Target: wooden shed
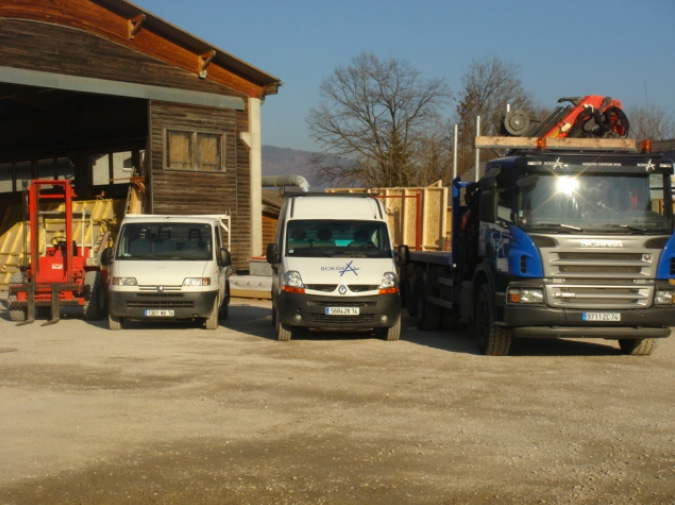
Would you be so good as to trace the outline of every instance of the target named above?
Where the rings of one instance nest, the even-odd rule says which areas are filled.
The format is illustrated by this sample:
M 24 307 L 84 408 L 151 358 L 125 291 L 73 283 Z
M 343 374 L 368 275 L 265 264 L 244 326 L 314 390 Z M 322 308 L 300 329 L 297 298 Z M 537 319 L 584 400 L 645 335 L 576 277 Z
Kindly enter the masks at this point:
M 179 214 L 230 214 L 232 218 L 232 251 L 235 268 L 247 268 L 249 256 L 262 253 L 262 228 L 260 107 L 265 96 L 277 93 L 281 81 L 124 0 L 1 0 L 0 5 L 0 212 L 5 215 L 10 207 L 20 205 L 24 181 L 36 178 L 72 179 L 79 198 L 90 199 L 104 197 L 125 199 L 131 184 L 142 189 L 144 212 Z

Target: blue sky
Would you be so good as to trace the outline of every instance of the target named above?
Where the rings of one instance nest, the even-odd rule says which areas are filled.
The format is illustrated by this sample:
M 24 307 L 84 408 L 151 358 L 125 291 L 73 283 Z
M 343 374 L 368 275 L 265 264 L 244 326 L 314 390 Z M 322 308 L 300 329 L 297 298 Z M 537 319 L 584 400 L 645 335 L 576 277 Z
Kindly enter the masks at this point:
M 461 89 L 461 79 L 473 61 L 497 56 L 505 63 L 517 65 L 523 85 L 543 106 L 554 107 L 558 98 L 565 96 L 603 95 L 622 100 L 625 108 L 653 105 L 663 109 L 672 118 L 675 113 L 675 0 L 573 0 L 564 2 L 517 0 L 496 1 L 406 0 L 245 0 L 132 0 L 133 3 L 185 31 L 280 79 L 284 83 L 277 95 L 268 96 L 262 108 L 263 144 L 303 150 L 318 150 L 309 135 L 305 121 L 309 111 L 320 103 L 319 84 L 338 67 L 348 65 L 353 57 L 364 51 L 371 52 L 382 59 L 395 58 L 406 61 L 424 77 L 445 79 L 455 93 Z

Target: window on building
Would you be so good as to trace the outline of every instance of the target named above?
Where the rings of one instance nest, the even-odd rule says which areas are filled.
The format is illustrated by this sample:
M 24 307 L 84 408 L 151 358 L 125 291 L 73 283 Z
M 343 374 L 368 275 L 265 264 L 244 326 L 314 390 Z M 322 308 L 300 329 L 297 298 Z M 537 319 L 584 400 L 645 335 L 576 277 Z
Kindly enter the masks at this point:
M 167 130 L 166 135 L 166 168 L 172 170 L 219 171 L 224 170 L 223 141 L 224 135 L 220 134 L 200 132 L 191 132 Z

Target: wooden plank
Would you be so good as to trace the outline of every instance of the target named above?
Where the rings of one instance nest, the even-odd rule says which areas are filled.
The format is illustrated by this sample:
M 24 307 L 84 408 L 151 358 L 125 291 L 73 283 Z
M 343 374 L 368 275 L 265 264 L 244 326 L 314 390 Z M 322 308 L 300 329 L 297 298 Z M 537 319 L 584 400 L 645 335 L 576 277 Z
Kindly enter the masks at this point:
M 615 139 L 593 138 L 548 138 L 526 137 L 490 136 L 477 136 L 475 139 L 475 147 L 482 149 L 486 148 L 509 149 L 537 149 L 537 144 L 540 139 L 545 142 L 545 149 L 568 150 L 615 150 L 638 151 L 637 141 L 634 139 Z

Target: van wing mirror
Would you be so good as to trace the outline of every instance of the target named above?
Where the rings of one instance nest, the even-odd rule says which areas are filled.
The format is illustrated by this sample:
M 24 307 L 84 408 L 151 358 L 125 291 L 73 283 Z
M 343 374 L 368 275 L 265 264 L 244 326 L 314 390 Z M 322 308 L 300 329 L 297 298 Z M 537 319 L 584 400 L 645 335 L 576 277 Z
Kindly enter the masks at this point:
M 396 257 L 396 261 L 399 266 L 404 266 L 408 264 L 409 260 L 409 247 L 406 245 L 400 245 L 397 252 Z
M 270 243 L 267 247 L 266 256 L 267 262 L 273 265 L 279 263 L 280 261 L 279 251 L 278 247 L 276 243 Z
M 104 266 L 109 266 L 112 262 L 114 256 L 113 253 L 113 248 L 109 247 L 107 247 L 101 252 L 100 263 Z
M 219 266 L 227 267 L 232 265 L 231 255 L 230 252 L 226 249 L 221 247 L 218 251 L 218 258 L 217 258 Z

